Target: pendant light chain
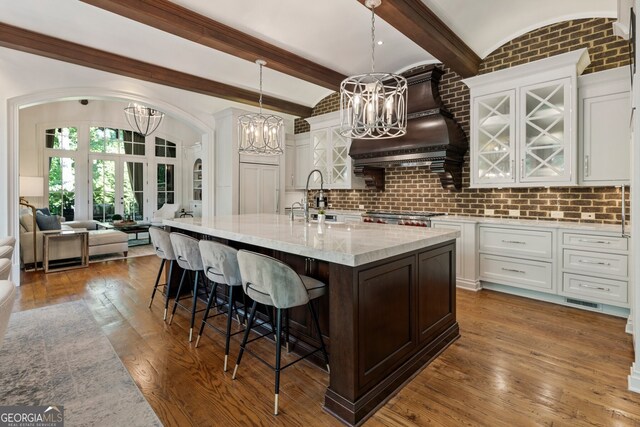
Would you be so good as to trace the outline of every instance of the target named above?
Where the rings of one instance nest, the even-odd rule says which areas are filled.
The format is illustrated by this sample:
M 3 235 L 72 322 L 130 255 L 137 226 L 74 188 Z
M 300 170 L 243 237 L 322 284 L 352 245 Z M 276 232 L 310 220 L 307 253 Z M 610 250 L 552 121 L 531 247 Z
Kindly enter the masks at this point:
M 263 94 L 263 88 L 262 90 L 263 84 L 263 65 L 259 64 L 260 69 L 259 74 L 260 78 L 259 76 L 260 83 L 259 81 L 260 93 L 259 100 L 260 114 L 262 114 Z
M 371 15 L 372 13 L 371 20 L 371 74 L 375 73 L 375 14 L 374 7 L 371 7 Z

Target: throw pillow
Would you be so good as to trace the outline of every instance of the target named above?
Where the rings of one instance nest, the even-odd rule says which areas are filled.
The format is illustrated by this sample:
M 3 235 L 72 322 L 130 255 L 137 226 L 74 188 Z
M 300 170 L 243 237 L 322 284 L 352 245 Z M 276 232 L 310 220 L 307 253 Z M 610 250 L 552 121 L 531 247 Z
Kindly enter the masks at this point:
M 41 212 L 37 212 L 36 219 L 37 224 L 40 230 L 61 230 L 61 225 L 57 216 L 52 216 L 46 215 Z
M 51 215 L 50 211 L 48 207 L 43 207 L 45 208 L 40 208 L 36 209 L 36 212 L 39 212 L 45 215 L 49 216 Z
M 33 217 L 31 213 L 22 213 L 19 218 L 20 225 L 25 228 L 26 232 L 30 232 L 34 231 L 33 228 Z

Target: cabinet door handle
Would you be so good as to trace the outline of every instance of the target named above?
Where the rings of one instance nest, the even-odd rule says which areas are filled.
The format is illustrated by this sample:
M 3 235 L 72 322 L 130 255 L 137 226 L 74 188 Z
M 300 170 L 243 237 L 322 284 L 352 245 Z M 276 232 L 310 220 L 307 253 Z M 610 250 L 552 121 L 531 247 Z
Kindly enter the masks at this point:
M 579 258 L 578 262 L 583 264 L 598 265 L 609 266 L 612 264 L 608 262 L 596 261 L 591 261 L 580 259 Z
M 606 241 L 597 240 L 583 239 L 578 239 L 579 242 L 589 243 L 602 244 L 609 244 L 612 242 Z
M 589 165 L 589 155 L 585 155 L 584 160 L 584 176 L 586 177 L 590 176 Z
M 579 283 L 579 287 L 604 291 L 609 292 L 611 291 L 610 288 L 601 287 L 599 286 L 590 285 L 582 283 Z
M 509 240 L 502 240 L 503 243 L 518 244 L 522 244 L 526 245 L 526 242 L 521 241 Z
M 526 274 L 526 272 L 521 270 L 505 268 L 503 266 L 502 270 L 504 271 L 513 272 L 517 273 Z

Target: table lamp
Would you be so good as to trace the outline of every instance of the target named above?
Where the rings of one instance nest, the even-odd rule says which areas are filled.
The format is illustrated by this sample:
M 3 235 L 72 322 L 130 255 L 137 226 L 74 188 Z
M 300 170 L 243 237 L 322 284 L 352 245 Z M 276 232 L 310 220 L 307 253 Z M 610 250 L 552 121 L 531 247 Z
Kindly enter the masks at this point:
M 36 232 L 37 228 L 36 221 L 36 208 L 27 201 L 25 197 L 42 197 L 44 194 L 44 177 L 32 177 L 20 176 L 20 189 L 19 193 L 20 195 L 19 204 L 30 208 L 32 212 L 33 230 L 33 234 L 34 270 L 37 270 L 37 239 Z

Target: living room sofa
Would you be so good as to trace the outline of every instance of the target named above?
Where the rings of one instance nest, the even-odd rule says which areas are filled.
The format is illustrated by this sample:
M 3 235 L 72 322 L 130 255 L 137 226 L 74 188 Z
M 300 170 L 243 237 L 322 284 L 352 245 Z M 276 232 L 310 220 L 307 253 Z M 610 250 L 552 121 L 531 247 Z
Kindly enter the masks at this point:
M 126 258 L 128 251 L 128 235 L 121 231 L 110 229 L 98 229 L 98 221 L 88 220 L 86 221 L 77 221 L 63 222 L 61 226 L 63 230 L 85 230 L 89 232 L 89 256 L 122 252 Z M 49 260 L 57 260 L 80 257 L 80 249 L 78 240 L 72 239 L 58 240 L 50 241 L 49 256 Z M 20 249 L 21 261 L 22 265 L 26 264 L 30 264 L 34 262 L 33 241 L 33 231 L 27 231 L 22 224 L 30 220 L 27 218 L 24 222 L 21 218 Z M 56 231 L 42 231 L 38 229 L 35 231 L 37 248 L 36 249 L 37 262 L 43 262 L 43 235 L 47 233 L 58 232 Z

